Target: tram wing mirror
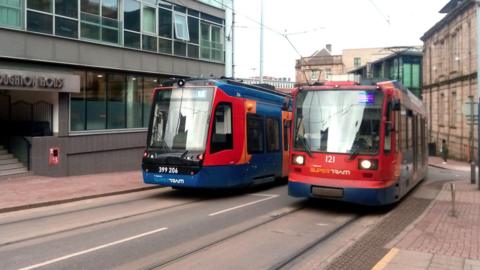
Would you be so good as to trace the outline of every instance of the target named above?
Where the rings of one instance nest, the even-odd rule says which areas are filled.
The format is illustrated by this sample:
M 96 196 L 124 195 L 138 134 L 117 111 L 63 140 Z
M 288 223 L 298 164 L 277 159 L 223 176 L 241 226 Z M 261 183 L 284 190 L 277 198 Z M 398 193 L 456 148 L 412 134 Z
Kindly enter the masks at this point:
M 401 105 L 400 100 L 398 100 L 394 99 L 393 101 L 392 99 L 392 110 L 395 111 L 400 111 L 401 109 Z

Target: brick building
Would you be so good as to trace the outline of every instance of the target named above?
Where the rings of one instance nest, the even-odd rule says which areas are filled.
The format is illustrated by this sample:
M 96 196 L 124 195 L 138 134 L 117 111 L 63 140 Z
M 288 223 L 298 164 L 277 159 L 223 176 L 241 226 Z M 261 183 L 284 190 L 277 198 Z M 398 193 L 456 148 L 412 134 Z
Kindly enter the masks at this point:
M 423 95 L 429 115 L 429 141 L 436 146 L 437 151 L 442 139 L 446 140 L 449 147 L 449 156 L 456 159 L 469 160 L 472 153 L 477 153 L 470 148 L 471 131 L 476 138 L 475 128 L 471 129 L 462 112 L 463 105 L 472 97 L 476 100 L 476 76 L 477 68 L 476 61 L 477 57 L 476 46 L 476 12 L 475 0 L 450 0 L 439 12 L 447 15 L 423 35 L 421 39 L 424 43 L 423 72 Z

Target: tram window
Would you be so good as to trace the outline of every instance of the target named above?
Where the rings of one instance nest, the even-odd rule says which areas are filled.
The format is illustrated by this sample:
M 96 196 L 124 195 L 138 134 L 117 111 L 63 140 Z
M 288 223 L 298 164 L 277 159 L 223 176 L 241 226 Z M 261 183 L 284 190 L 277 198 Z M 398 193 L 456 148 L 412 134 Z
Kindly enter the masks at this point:
M 407 117 L 408 119 L 405 109 L 402 109 L 401 114 L 401 149 L 404 150 L 408 149 L 408 132 Z
M 267 117 L 266 120 L 266 131 L 267 151 L 270 152 L 275 152 L 280 150 L 280 130 L 279 123 L 277 119 L 271 117 Z
M 291 120 L 285 120 L 284 123 L 283 132 L 284 150 L 284 151 L 288 151 L 289 149 L 289 131 L 291 123 Z
M 398 152 L 400 147 L 400 131 L 399 133 L 400 127 L 400 113 L 399 111 L 395 111 L 394 115 L 395 135 L 395 148 L 396 152 Z
M 213 153 L 229 149 L 233 149 L 233 143 L 232 120 L 232 108 L 231 104 L 222 103 L 217 106 L 215 111 L 211 139 L 210 152 Z
M 260 116 L 249 114 L 247 117 L 247 147 L 248 153 L 260 153 L 264 151 L 264 120 Z
M 415 131 L 413 127 L 413 117 L 407 117 L 408 122 L 408 126 L 407 128 L 410 136 L 408 138 L 407 136 L 407 141 L 408 145 L 407 148 L 409 149 L 413 149 L 413 145 L 415 137 Z
M 384 128 L 385 129 L 384 132 L 385 136 L 384 137 L 384 151 L 385 153 L 389 153 L 391 150 L 391 141 L 392 137 L 391 136 L 391 132 L 393 127 L 391 122 L 392 118 L 391 116 L 392 112 L 391 108 L 392 106 L 391 102 L 388 102 L 387 105 L 385 113 L 386 118 L 386 122 Z

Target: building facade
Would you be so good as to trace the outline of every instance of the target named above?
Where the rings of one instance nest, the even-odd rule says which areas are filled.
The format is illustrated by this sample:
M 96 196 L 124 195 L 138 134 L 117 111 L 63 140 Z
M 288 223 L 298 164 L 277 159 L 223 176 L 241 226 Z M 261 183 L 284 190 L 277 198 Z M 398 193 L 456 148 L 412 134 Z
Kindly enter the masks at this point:
M 310 57 L 303 57 L 296 61 L 296 81 L 299 85 L 325 81 L 330 75 L 340 75 L 348 73 L 361 67 L 368 63 L 372 62 L 389 54 L 385 48 L 374 48 L 352 49 L 347 49 L 343 50 L 341 55 L 331 55 L 332 48 L 331 45 L 327 45 L 326 48 L 316 52 Z
M 2 125 L 0 144 L 24 164 L 24 169 L 17 166 L 0 166 L 0 175 L 28 170 L 38 175 L 60 176 L 140 169 L 141 159 L 146 140 L 146 128 L 149 119 L 153 88 L 167 78 L 176 77 L 199 77 L 222 76 L 225 71 L 225 10 L 216 3 L 213 7 L 208 1 L 112 0 L 0 0 L 0 121 Z
M 374 61 L 361 66 L 349 72 L 355 74 L 360 75 L 362 79 L 375 79 L 396 80 L 400 82 L 419 98 L 422 98 L 421 84 L 422 80 L 422 57 L 423 55 L 421 47 L 398 47 L 396 48 L 391 48 L 390 51 L 394 51 L 380 59 Z
M 327 45 L 326 48 L 316 52 L 310 57 L 303 57 L 296 61 L 295 70 L 296 68 L 296 83 L 300 85 L 307 84 L 312 84 L 312 83 L 325 81 L 327 76 L 331 75 L 342 74 L 344 73 L 344 67 L 341 55 L 331 55 L 331 45 Z
M 477 100 L 476 92 L 477 86 L 477 66 L 476 61 L 477 57 L 476 44 L 477 46 L 475 0 L 452 0 L 439 12 L 446 14 L 444 18 L 427 31 L 421 38 L 424 43 L 423 74 L 423 93 L 430 119 L 429 128 L 430 133 L 429 137 L 431 144 L 436 146 L 437 153 L 442 140 L 446 140 L 449 150 L 449 157 L 469 161 L 476 152 L 477 131 L 470 124 L 462 112 L 465 103 L 471 100 Z

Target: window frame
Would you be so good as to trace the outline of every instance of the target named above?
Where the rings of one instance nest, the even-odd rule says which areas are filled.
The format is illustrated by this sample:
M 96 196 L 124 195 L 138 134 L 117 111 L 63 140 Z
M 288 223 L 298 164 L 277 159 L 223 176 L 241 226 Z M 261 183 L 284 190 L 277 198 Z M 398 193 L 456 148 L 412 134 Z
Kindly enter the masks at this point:
M 261 116 L 257 114 L 249 113 L 247 115 L 247 153 L 250 154 L 258 154 L 265 153 L 265 121 L 264 117 Z M 259 121 L 261 123 L 259 128 L 258 129 L 261 133 L 259 136 L 261 140 L 260 143 L 261 149 L 251 149 L 252 144 L 251 143 L 251 139 L 255 139 L 250 137 L 250 132 L 248 132 L 254 128 L 250 126 L 251 120 L 255 121 Z
M 183 13 L 175 11 L 174 10 L 173 15 L 174 35 L 176 39 L 188 42 L 190 41 L 190 35 L 189 30 L 188 17 L 186 13 Z M 182 19 L 181 23 L 182 22 L 184 27 L 183 32 L 180 36 L 179 32 L 179 22 L 181 22 L 176 20 L 179 19 L 180 16 Z
M 274 117 L 265 117 L 265 132 L 266 150 L 269 154 L 270 153 L 280 152 L 282 148 L 281 146 L 280 129 L 280 124 L 278 118 Z M 270 138 L 274 138 L 273 136 L 277 137 L 276 138 L 276 143 L 275 148 L 271 148 L 271 144 Z M 270 120 L 273 124 L 272 128 L 270 128 L 269 123 Z M 276 130 L 272 130 L 275 128 L 276 126 Z
M 233 111 L 233 104 L 230 102 L 221 102 L 216 105 L 213 115 L 212 127 L 211 131 L 210 142 L 210 154 L 212 154 L 227 150 L 233 150 L 234 148 L 234 134 Z M 217 121 L 216 116 L 217 110 L 221 107 L 230 109 L 230 119 L 228 119 L 230 122 L 230 132 L 224 134 L 226 135 L 230 134 L 230 138 L 226 137 L 226 143 L 224 147 L 225 148 L 223 148 L 216 146 L 214 148 L 214 134 L 218 134 L 216 132 Z M 226 120 L 225 113 L 225 109 L 224 112 L 223 119 Z

